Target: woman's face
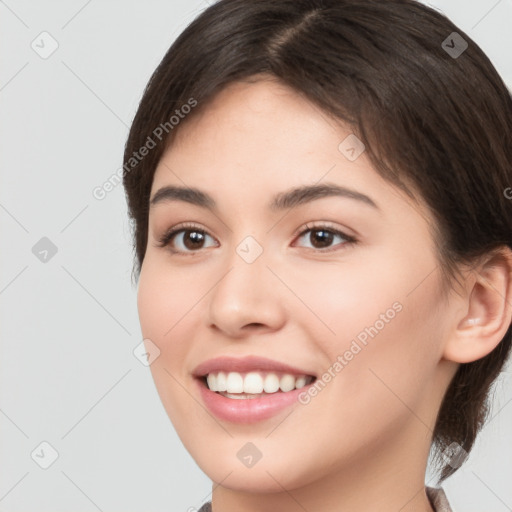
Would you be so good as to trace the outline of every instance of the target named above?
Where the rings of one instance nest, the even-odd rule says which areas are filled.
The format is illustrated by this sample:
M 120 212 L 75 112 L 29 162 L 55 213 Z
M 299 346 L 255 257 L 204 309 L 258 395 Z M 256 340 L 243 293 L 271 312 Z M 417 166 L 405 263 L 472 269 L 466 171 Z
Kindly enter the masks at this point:
M 228 488 L 255 491 L 278 491 L 299 488 L 329 474 L 361 475 L 360 468 L 385 467 L 398 457 L 405 472 L 427 457 L 440 400 L 453 373 L 453 364 L 441 359 L 455 305 L 442 291 L 440 274 L 429 229 L 429 213 L 375 173 L 356 139 L 298 94 L 274 81 L 235 83 L 224 89 L 201 114 L 186 120 L 157 167 L 152 187 L 147 249 L 139 280 L 138 305 L 142 332 L 150 352 L 161 351 L 150 366 L 161 400 L 185 447 L 210 478 Z M 213 386 L 227 380 L 233 399 L 207 389 L 203 375 L 216 374 L 224 372 Z M 287 369 L 248 359 L 246 367 L 226 360 L 209 367 L 204 363 L 225 356 L 238 361 L 252 355 L 291 367 Z M 210 197 L 209 204 L 198 204 L 198 195 L 161 191 L 164 187 L 193 188 Z M 183 228 L 164 247 L 158 243 L 172 227 Z M 239 397 L 244 385 L 246 391 L 269 390 L 258 399 Z M 291 190 L 327 186 L 341 189 L 338 195 L 326 188 L 302 194 Z M 317 380 L 304 386 L 302 375 Z M 278 384 L 285 389 L 272 392 Z

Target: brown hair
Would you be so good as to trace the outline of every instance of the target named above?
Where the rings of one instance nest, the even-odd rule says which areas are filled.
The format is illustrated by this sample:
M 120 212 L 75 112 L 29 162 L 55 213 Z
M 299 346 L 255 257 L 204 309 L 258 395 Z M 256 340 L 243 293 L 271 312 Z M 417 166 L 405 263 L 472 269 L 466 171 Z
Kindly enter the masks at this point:
M 134 245 L 138 278 L 147 245 L 149 198 L 155 169 L 166 147 L 186 120 L 176 122 L 176 114 L 188 112 L 183 105 L 199 105 L 188 116 L 194 116 L 214 95 L 231 82 L 270 76 L 298 91 L 332 117 L 347 123 L 366 147 L 366 153 L 378 173 L 413 197 L 417 192 L 437 220 L 432 229 L 439 253 L 439 265 L 451 287 L 460 264 L 468 264 L 502 246 L 512 247 L 512 204 L 504 192 L 512 183 L 512 96 L 488 58 L 474 41 L 442 14 L 413 0 L 220 0 L 201 13 L 177 38 L 153 74 L 145 90 L 126 142 L 123 181 L 134 229 Z M 511 351 L 512 331 L 510 325 L 504 338 L 490 354 L 474 362 L 460 365 L 445 395 L 437 419 L 432 440 L 438 455 L 455 442 L 469 453 L 488 413 L 488 393 Z M 441 481 L 456 471 L 457 465 L 447 463 L 441 468 Z M 463 49 L 460 37 L 469 45 L 459 56 L 448 48 Z M 142 159 L 133 157 L 142 147 L 150 148 Z

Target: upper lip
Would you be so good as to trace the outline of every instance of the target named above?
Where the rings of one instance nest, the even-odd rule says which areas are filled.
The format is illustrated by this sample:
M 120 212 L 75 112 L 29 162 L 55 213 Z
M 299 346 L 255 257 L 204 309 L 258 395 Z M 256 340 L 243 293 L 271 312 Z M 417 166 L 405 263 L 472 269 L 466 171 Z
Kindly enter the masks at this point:
M 240 373 L 254 371 L 273 371 L 295 375 L 316 376 L 308 371 L 266 358 L 257 356 L 248 356 L 240 358 L 222 356 L 205 361 L 197 366 L 193 371 L 193 375 L 197 377 L 203 377 L 211 373 L 222 371 L 231 371 Z

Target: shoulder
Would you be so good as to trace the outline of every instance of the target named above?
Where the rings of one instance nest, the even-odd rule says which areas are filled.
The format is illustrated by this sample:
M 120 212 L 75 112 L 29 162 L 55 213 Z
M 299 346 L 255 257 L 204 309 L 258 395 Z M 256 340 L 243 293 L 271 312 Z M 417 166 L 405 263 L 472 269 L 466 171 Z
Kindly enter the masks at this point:
M 426 492 L 432 506 L 436 512 L 454 512 L 449 503 L 445 493 L 443 489 L 441 488 L 426 487 Z

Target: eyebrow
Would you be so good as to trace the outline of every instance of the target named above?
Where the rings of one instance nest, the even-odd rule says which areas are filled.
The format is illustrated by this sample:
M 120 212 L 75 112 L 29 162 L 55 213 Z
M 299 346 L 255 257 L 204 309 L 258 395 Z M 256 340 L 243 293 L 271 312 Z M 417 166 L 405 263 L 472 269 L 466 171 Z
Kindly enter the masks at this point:
M 270 210 L 277 211 L 296 207 L 324 197 L 339 197 L 346 198 L 358 201 L 380 211 L 379 206 L 368 196 L 355 190 L 342 186 L 330 183 L 326 183 L 319 185 L 307 185 L 301 186 L 279 193 L 273 197 L 268 206 Z M 150 200 L 150 206 L 152 207 L 158 204 L 171 201 L 183 201 L 213 211 L 217 211 L 218 207 L 212 196 L 196 188 L 173 186 L 164 186 L 157 191 Z

